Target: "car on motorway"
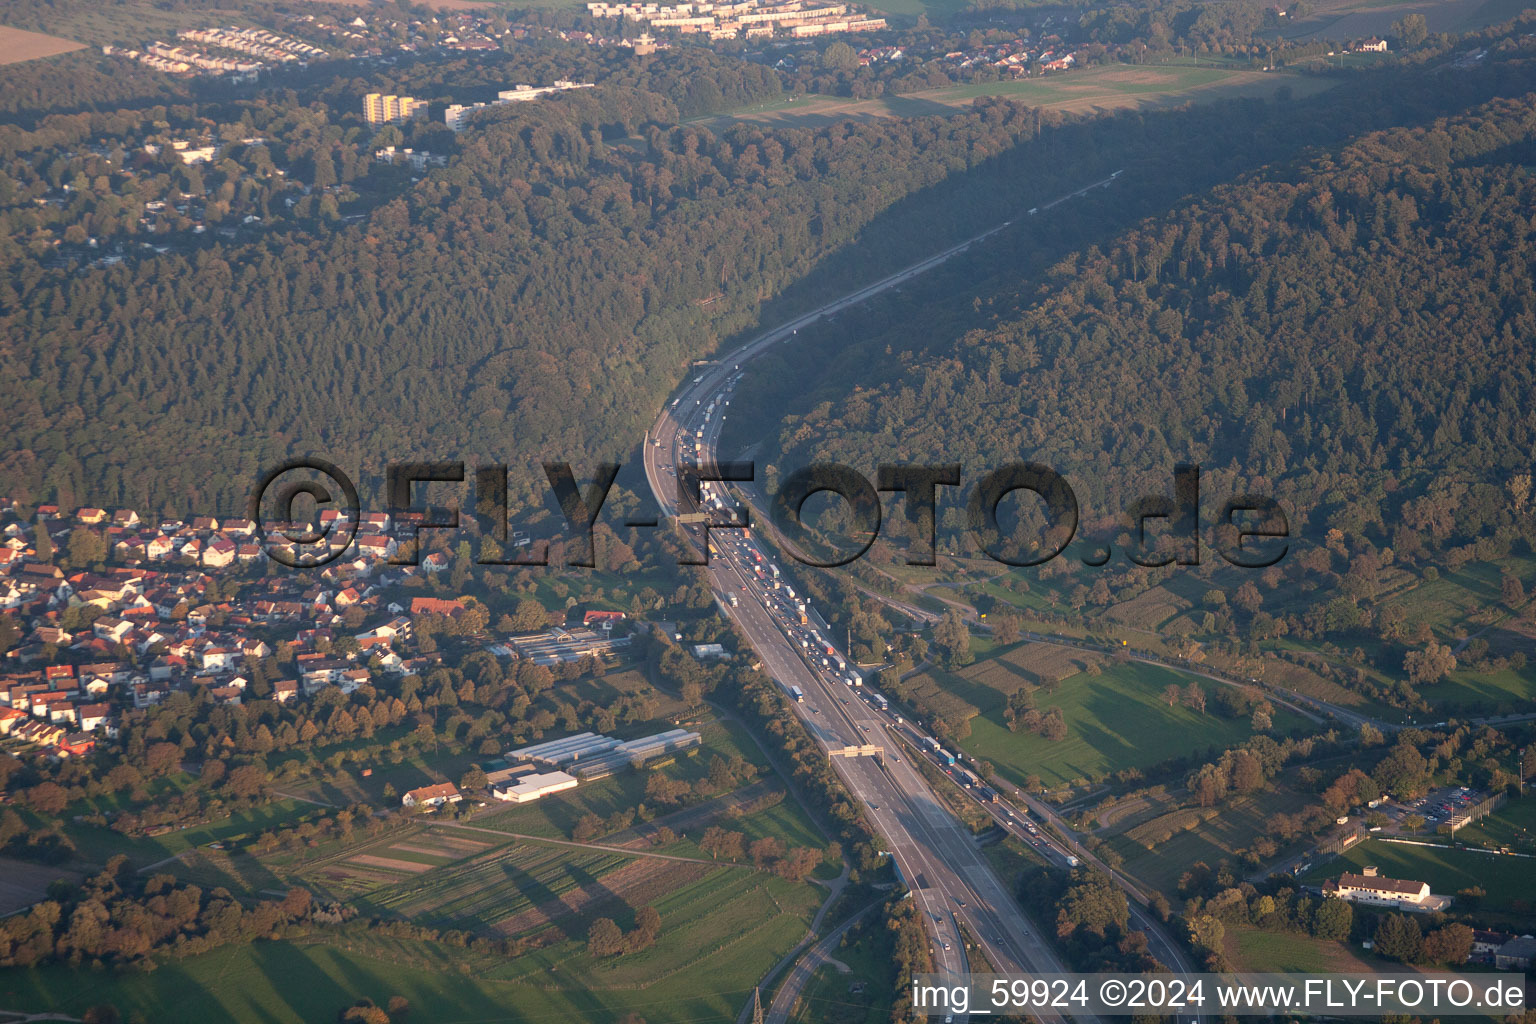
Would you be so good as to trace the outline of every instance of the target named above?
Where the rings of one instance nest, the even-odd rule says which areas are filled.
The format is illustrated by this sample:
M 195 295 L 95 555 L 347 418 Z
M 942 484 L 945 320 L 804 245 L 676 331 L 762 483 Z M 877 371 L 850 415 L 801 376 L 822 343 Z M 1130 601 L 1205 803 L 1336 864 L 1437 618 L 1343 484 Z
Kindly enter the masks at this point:
M 945 942 L 943 945 L 943 949 L 946 951 L 950 951 L 951 947 L 949 943 Z

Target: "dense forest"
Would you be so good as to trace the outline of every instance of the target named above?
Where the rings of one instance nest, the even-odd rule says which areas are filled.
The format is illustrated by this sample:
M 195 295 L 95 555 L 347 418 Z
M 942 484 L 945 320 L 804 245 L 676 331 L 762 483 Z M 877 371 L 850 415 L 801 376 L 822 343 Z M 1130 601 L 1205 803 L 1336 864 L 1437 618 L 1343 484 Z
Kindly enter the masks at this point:
M 983 469 L 1027 457 L 1080 476 L 1080 495 L 1112 513 L 1145 493 L 1163 493 L 1175 462 L 1197 462 L 1215 471 L 1231 491 L 1273 492 L 1292 508 L 1300 531 L 1317 537 L 1334 528 L 1413 559 L 1510 528 L 1521 509 L 1505 484 L 1528 469 L 1536 430 L 1530 249 L 1536 191 L 1524 167 L 1536 142 L 1536 98 L 1526 94 L 1419 127 L 1370 134 L 1344 149 L 1260 173 L 1061 262 L 986 325 L 967 331 L 947 351 L 911 350 L 845 401 L 823 404 L 782 434 L 785 460 L 839 459 L 861 465 L 892 457 L 940 457 Z
M 686 360 L 706 354 L 721 334 L 748 323 L 758 301 L 805 275 L 897 199 L 1008 152 L 1041 130 L 1039 113 L 998 103 L 954 118 L 781 132 L 739 127 L 722 134 L 675 125 L 676 108 L 659 94 L 594 91 L 486 114 L 452 163 L 357 222 L 320 230 L 272 233 L 251 244 L 214 245 L 78 275 L 20 262 L 0 288 L 0 319 L 11 342 L 1 357 L 17 387 L 5 389 L 5 413 L 14 430 L 2 471 L 21 497 L 173 511 L 236 507 L 258 466 L 301 450 L 320 450 L 368 468 L 415 453 L 500 455 L 510 462 L 627 450 Z M 940 203 L 908 231 L 953 230 L 954 207 Z M 641 134 L 616 139 L 601 129 L 625 123 Z

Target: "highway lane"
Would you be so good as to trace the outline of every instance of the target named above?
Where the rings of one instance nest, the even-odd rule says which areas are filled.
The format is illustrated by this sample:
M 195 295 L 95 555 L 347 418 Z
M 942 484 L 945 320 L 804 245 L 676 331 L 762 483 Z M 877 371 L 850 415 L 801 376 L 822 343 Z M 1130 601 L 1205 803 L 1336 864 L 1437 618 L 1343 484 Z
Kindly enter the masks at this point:
M 712 557 L 708 574 L 725 611 L 735 619 L 771 675 L 786 687 L 799 686 L 805 697 L 796 708 L 820 742 L 830 750 L 869 743 L 889 751 L 885 762 L 865 757 L 833 759 L 837 771 L 887 842 L 933 935 L 935 963 L 941 970 L 959 972 L 967 967 L 960 932 L 962 924 L 996 970 L 1004 971 L 1059 971 L 1064 969 L 1046 937 L 1035 930 L 961 825 L 914 767 L 897 753 L 888 722 L 861 700 L 849 700 L 803 658 L 769 610 L 769 598 L 735 557 Z M 713 454 L 729 388 L 743 363 L 815 322 L 918 276 L 1010 225 L 1008 221 L 758 336 L 718 363 L 705 368 L 662 410 L 643 447 L 647 480 L 664 515 L 693 510 L 679 505 L 676 468 L 684 458 L 708 461 Z M 1029 211 L 1031 216 L 1114 182 L 1118 172 Z M 707 415 L 707 402 L 719 409 L 720 416 Z M 739 596 L 737 606 L 727 603 L 731 594 Z
M 874 743 L 889 752 L 883 762 L 869 757 L 835 759 L 834 765 L 853 796 L 864 806 L 877 831 L 885 838 L 935 940 L 934 957 L 940 969 L 959 973 L 967 969 L 959 922 L 996 969 L 1006 971 L 1059 971 L 1064 969 L 1045 937 L 1027 920 L 963 827 L 886 733 L 886 724 L 862 701 L 847 697 L 853 688 L 838 684 L 810 667 L 766 606 L 768 597 L 754 574 L 748 573 L 728 542 L 719 542 L 709 570 L 716 592 L 762 659 L 765 670 L 785 687 L 799 686 L 805 701 L 796 706 L 813 734 L 829 750 Z M 727 603 L 730 594 L 748 596 L 734 608 Z
M 1063 969 L 1045 937 L 1037 934 L 946 806 L 898 749 L 888 732 L 894 724 L 860 699 L 849 700 L 802 659 L 771 614 L 756 579 L 728 554 L 712 562 L 709 573 L 718 596 L 748 594 L 738 607 L 721 604 L 742 628 L 769 673 L 787 687 L 796 684 L 805 692 L 805 703 L 797 707 L 813 733 L 829 749 L 870 742 L 886 748 L 888 760 L 882 765 L 867 758 L 835 760 L 838 772 L 888 842 L 934 937 L 937 968 L 957 972 L 967 968 L 958 926 L 962 923 L 996 969 L 1003 971 L 1057 971 Z M 660 416 L 645 442 L 647 480 L 664 512 L 677 514 L 675 466 L 685 457 L 678 440 L 686 434 L 698 442 L 695 450 L 707 460 L 713 451 L 724 412 L 703 422 L 702 411 L 747 361 L 805 327 L 915 277 L 1008 226 L 1008 222 L 769 331 L 699 374 Z M 1043 822 L 1050 822 L 1070 835 L 1050 808 L 1015 790 L 1018 803 L 982 804 L 1003 829 L 1032 845 L 1049 861 L 1065 866 L 1072 857 L 1100 868 L 1130 895 L 1131 924 L 1147 935 L 1151 953 L 1177 972 L 1194 971 L 1188 955 L 1144 906 L 1145 897 L 1135 882 L 1043 828 L 1029 834 L 1017 806 L 1027 807 Z M 1315 699 L 1311 706 L 1349 725 L 1393 726 Z M 1113 182 L 1118 173 L 1038 208 L 1044 210 Z M 1231 686 L 1233 681 L 1186 666 L 1171 666 Z M 1056 637 L 1038 636 L 1031 639 L 1089 647 Z M 1180 1024 L 1201 1024 L 1198 1015 L 1179 1017 Z M 1167 663 L 1135 653 L 1134 658 L 1152 665 Z
M 805 699 L 794 707 L 828 751 L 870 743 L 887 749 L 888 759 L 834 758 L 835 769 L 886 841 L 934 938 L 934 960 L 940 970 L 961 973 L 967 966 L 959 927 L 963 925 L 995 970 L 1006 972 L 1055 972 L 1065 970 L 1046 937 L 1035 929 L 952 813 L 907 759 L 901 758 L 883 720 L 860 700 L 852 700 L 808 664 L 769 609 L 769 599 L 725 543 L 707 570 L 724 609 L 737 623 L 761 659 L 765 670 L 784 687 L 799 686 Z M 685 459 L 708 462 L 712 457 L 728 394 L 742 364 L 809 325 L 911 279 L 1010 225 L 1006 222 L 763 334 L 697 374 L 660 414 L 644 442 L 644 464 L 649 485 L 664 515 L 693 510 L 679 502 L 677 468 Z M 1117 173 L 1029 212 L 1045 209 L 1113 182 Z M 727 603 L 730 594 L 738 596 L 738 605 Z

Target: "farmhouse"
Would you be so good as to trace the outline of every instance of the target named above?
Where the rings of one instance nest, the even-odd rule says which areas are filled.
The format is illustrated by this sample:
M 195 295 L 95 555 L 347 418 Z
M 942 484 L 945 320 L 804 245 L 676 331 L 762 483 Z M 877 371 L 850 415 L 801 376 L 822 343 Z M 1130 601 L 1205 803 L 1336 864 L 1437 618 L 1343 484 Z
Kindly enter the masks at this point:
M 1528 971 L 1536 957 L 1536 937 L 1525 935 L 1511 940 L 1500 947 L 1495 954 L 1495 966 L 1502 970 Z
M 1325 895 L 1338 897 L 1347 901 L 1370 905 L 1387 906 L 1418 912 L 1428 912 L 1443 909 L 1450 901 L 1449 897 L 1433 895 L 1427 882 L 1394 879 L 1381 876 L 1376 866 L 1365 866 L 1361 874 L 1345 873 L 1337 880 L 1327 883 L 1324 888 Z

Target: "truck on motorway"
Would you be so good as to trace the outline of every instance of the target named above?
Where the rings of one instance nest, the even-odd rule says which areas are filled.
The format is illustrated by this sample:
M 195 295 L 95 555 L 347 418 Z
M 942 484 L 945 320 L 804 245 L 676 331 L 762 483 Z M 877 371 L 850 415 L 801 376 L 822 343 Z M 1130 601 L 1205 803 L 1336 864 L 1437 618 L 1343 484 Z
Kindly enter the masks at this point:
M 733 593 L 728 596 L 729 604 L 733 607 L 739 607 L 739 602 L 738 595 Z
M 948 752 L 941 747 L 936 747 L 935 754 L 942 762 L 951 767 L 957 763 L 954 755 Z
M 804 703 L 804 692 L 797 686 L 791 686 L 789 690 L 791 698 L 797 703 Z
M 997 803 L 999 798 L 997 792 L 993 788 L 986 786 L 982 786 L 979 790 L 979 795 L 984 802 L 993 803 Z
M 1067 860 L 1068 866 L 1075 868 L 1080 866 L 1080 860 L 1075 856 L 1068 855 Z
M 880 711 L 887 711 L 889 707 L 888 700 L 881 694 L 873 693 L 871 696 L 873 702 Z

